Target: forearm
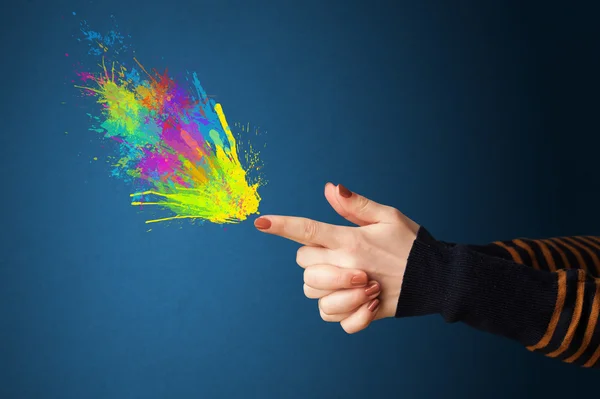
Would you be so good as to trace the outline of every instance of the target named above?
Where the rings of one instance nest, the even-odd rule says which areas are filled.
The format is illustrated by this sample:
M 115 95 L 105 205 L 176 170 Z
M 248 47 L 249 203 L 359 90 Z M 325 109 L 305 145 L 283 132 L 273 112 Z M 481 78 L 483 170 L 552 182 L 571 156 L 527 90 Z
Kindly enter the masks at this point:
M 600 303 L 600 282 L 581 269 L 567 268 L 555 263 L 555 272 L 539 270 L 533 267 L 524 267 L 525 262 L 517 262 L 509 252 L 500 245 L 476 246 L 442 243 L 431 237 L 425 229 L 421 229 L 410 254 L 397 309 L 396 318 L 432 314 L 441 314 L 447 322 L 463 322 L 476 328 L 516 340 L 528 348 L 565 361 L 589 367 L 600 367 L 600 328 L 597 323 Z

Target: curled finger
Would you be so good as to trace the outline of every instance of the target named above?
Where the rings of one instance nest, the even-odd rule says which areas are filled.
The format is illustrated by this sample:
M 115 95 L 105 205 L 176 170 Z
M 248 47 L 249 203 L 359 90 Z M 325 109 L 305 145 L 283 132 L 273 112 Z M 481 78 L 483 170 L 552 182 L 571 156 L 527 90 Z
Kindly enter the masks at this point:
M 366 287 L 340 290 L 334 291 L 329 294 L 324 296 L 319 299 L 319 306 L 326 314 L 340 314 L 354 311 L 364 304 L 376 298 L 381 291 L 380 286 L 376 281 L 371 281 Z
M 315 265 L 306 268 L 304 271 L 304 283 L 311 287 L 321 290 L 329 290 L 333 291 L 348 288 L 365 287 L 368 281 L 368 276 L 364 271 L 355 269 L 347 269 L 329 265 Z
M 318 299 L 330 294 L 336 291 L 326 290 L 320 290 L 307 285 L 308 284 L 304 284 L 303 288 L 305 296 L 310 299 Z
M 341 321 L 340 323 L 343 329 L 349 334 L 353 334 L 363 330 L 368 327 L 375 317 L 379 309 L 380 299 L 375 299 L 364 304 L 360 308 Z
M 323 320 L 327 322 L 340 322 L 352 315 L 352 313 L 351 312 L 343 314 L 336 314 L 330 315 L 325 313 L 320 309 L 319 308 L 320 315 Z

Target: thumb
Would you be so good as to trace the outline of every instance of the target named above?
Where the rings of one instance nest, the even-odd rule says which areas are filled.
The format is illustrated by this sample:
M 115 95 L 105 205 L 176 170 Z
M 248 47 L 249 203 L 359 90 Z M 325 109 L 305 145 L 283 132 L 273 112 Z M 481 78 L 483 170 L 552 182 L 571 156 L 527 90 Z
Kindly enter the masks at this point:
M 385 222 L 392 222 L 397 219 L 398 211 L 392 207 L 380 204 L 354 192 L 339 184 L 334 191 L 335 198 L 337 201 L 336 211 L 348 219 L 352 219 L 356 224 L 363 225 Z
M 337 193 L 338 187 L 331 183 L 327 183 L 325 187 L 325 196 L 328 202 L 335 211 L 337 213 L 344 218 L 352 223 L 360 226 L 364 226 L 370 224 L 364 221 L 360 220 L 355 217 L 347 210 L 342 206 L 338 200 L 339 195 Z

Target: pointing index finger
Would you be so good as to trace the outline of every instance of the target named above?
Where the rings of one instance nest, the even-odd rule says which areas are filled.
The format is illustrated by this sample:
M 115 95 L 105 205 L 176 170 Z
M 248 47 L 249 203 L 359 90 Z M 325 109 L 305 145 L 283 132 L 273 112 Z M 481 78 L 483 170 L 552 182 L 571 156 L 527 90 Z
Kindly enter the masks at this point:
M 268 215 L 270 216 L 262 216 L 254 221 L 256 228 L 266 233 L 280 236 L 305 245 L 317 245 L 332 249 L 340 246 L 341 238 L 343 231 L 343 227 L 320 222 L 306 218 L 286 216 Z

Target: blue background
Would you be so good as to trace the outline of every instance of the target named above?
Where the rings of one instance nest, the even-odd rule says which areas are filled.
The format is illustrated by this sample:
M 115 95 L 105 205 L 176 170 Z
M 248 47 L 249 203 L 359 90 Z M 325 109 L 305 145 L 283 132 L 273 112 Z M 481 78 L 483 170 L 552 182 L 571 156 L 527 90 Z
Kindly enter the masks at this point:
M 341 224 L 321 194 L 326 181 L 340 183 L 377 201 L 396 206 L 443 240 L 477 243 L 523 236 L 599 234 L 598 195 L 599 23 L 595 7 L 548 2 L 414 1 L 313 1 L 292 2 L 214 1 L 33 1 L 3 2 L 0 17 L 2 60 L 0 163 L 2 170 L 2 228 L 0 232 L 0 398 L 375 398 L 556 397 L 597 389 L 598 374 L 530 353 L 518 344 L 433 317 L 379 321 L 362 333 L 348 337 L 338 325 L 321 322 L 315 302 L 302 297 L 302 270 L 295 265 L 296 244 L 256 232 L 251 222 L 230 226 L 155 226 L 147 233 L 146 216 L 129 205 L 129 187 L 109 177 L 106 164 L 89 160 L 102 152 L 84 110 L 76 107 L 76 91 L 70 84 L 73 60 L 63 56 L 77 46 L 72 36 L 81 17 L 98 30 L 110 29 L 110 13 L 115 15 L 145 64 L 177 71 L 196 70 L 206 91 L 217 96 L 230 120 L 260 125 L 268 144 L 263 153 L 269 185 L 262 190 L 261 212 L 298 215 Z

